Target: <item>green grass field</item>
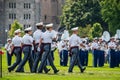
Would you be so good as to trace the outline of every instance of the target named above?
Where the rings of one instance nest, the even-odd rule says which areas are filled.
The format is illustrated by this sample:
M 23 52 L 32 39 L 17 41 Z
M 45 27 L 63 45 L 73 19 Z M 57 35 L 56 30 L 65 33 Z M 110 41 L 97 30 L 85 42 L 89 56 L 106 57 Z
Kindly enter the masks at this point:
M 25 73 L 17 73 L 13 71 L 14 72 L 9 73 L 7 69 L 6 54 L 3 55 L 2 58 L 3 75 L 3 78 L 0 78 L 0 80 L 120 80 L 120 67 L 118 68 L 109 68 L 108 64 L 105 64 L 105 66 L 101 68 L 100 67 L 98 68 L 93 68 L 92 65 L 92 56 L 93 55 L 89 54 L 89 64 L 85 72 L 84 73 L 80 73 L 80 72 L 77 66 L 75 66 L 73 73 L 68 73 L 68 67 L 63 67 L 59 66 L 59 56 L 56 50 L 55 55 L 55 60 L 54 62 L 56 66 L 60 71 L 58 74 L 53 74 L 53 70 L 51 68 L 51 71 L 47 74 L 40 74 L 30 73 L 29 70 L 28 64 L 25 65 Z M 15 60 L 15 58 L 13 55 L 13 59 L 12 62 L 16 61 Z M 47 66 L 50 68 L 52 67 Z

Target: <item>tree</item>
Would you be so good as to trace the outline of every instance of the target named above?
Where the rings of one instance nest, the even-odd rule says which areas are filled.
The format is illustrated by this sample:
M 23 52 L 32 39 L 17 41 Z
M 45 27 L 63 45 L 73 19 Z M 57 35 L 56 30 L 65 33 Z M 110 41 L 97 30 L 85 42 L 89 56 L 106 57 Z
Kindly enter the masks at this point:
M 92 25 L 97 22 L 101 23 L 101 24 L 106 26 L 106 25 L 102 19 L 101 17 L 102 17 L 100 13 L 101 9 L 100 4 L 99 5 L 100 1 L 98 0 L 66 0 L 66 3 L 63 7 L 63 13 L 60 20 L 61 20 L 61 26 L 67 27 L 69 29 L 73 27 L 80 26 L 84 27 L 89 24 Z
M 109 30 L 112 36 L 115 35 L 116 30 L 119 29 L 120 29 L 120 0 L 103 0 L 102 2 L 101 0 L 101 4 L 102 10 L 101 8 L 101 13 L 105 22 L 107 22 L 109 27 Z
M 85 37 L 89 37 L 89 30 L 91 29 L 91 25 L 87 25 L 86 27 L 79 27 L 79 36 L 84 38 Z
M 89 36 L 90 39 L 97 37 L 101 37 L 102 36 L 103 28 L 102 28 L 100 23 L 96 23 L 92 25 L 94 26 L 90 29 Z
M 16 20 L 11 24 L 11 28 L 8 35 L 10 36 L 8 37 L 13 37 L 14 35 L 14 31 L 18 29 L 22 29 L 22 27 L 20 23 Z

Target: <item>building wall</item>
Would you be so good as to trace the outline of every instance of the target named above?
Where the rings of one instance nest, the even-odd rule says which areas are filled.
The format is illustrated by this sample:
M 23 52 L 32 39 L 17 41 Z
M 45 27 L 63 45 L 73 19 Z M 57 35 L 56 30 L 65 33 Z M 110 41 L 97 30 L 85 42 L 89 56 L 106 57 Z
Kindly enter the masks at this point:
M 0 44 L 4 44 L 5 42 L 5 38 L 6 37 L 5 34 L 6 36 L 5 31 L 4 25 L 5 23 L 4 13 L 6 12 L 4 12 L 5 8 L 4 10 L 5 3 L 4 0 L 0 0 Z
M 36 18 L 35 13 L 35 5 L 36 7 L 35 2 L 34 0 L 25 0 L 27 1 L 21 0 L 6 0 L 5 7 L 5 23 L 6 21 L 5 25 L 8 30 L 10 26 L 10 24 L 12 24 L 14 20 L 18 20 L 22 25 L 23 27 L 27 27 L 34 26 L 35 25 L 35 21 L 38 20 L 34 18 Z M 10 19 L 9 16 L 10 14 L 14 13 L 16 14 L 16 19 Z M 16 3 L 16 8 L 9 8 L 9 4 L 12 3 Z M 30 8 L 24 8 L 24 4 L 26 3 L 29 3 L 30 4 Z M 30 19 L 24 19 L 24 15 L 27 14 L 29 15 L 30 13 Z
M 57 29 L 57 27 L 58 27 L 60 22 L 59 17 L 62 13 L 62 5 L 64 5 L 65 0 L 41 0 L 41 4 L 42 2 L 41 7 L 41 19 L 45 24 L 50 23 L 54 23 L 54 28 Z

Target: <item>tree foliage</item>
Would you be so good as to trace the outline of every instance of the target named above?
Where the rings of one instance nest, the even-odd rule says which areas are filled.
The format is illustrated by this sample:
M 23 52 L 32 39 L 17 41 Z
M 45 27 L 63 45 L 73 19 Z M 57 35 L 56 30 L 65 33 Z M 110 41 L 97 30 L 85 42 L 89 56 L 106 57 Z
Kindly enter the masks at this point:
M 105 22 L 107 22 L 109 27 L 109 32 L 110 30 L 111 35 L 115 35 L 116 30 L 119 29 L 120 29 L 120 0 L 103 0 L 102 2 L 101 0 L 101 5 L 102 9 L 101 10 L 102 16 Z
M 79 27 L 79 36 L 84 38 L 85 37 L 89 37 L 89 32 L 91 28 L 91 25 L 87 25 L 86 27 Z
M 8 37 L 13 37 L 14 35 L 14 31 L 18 29 L 22 29 L 22 27 L 20 23 L 16 20 L 11 24 L 11 28 L 8 35 L 10 36 Z
M 102 36 L 103 28 L 102 28 L 100 23 L 96 23 L 92 25 L 94 26 L 90 29 L 89 34 L 90 39 L 94 38 L 95 37 L 101 37 Z
M 102 20 L 100 12 L 101 8 L 99 2 L 100 4 L 99 0 L 66 0 L 66 3 L 63 8 L 63 13 L 61 17 L 61 26 L 64 26 L 68 28 L 69 29 L 73 27 L 80 26 L 84 27 L 89 24 L 93 25 L 94 23 L 98 22 L 102 24 L 103 25 L 105 25 L 104 21 Z

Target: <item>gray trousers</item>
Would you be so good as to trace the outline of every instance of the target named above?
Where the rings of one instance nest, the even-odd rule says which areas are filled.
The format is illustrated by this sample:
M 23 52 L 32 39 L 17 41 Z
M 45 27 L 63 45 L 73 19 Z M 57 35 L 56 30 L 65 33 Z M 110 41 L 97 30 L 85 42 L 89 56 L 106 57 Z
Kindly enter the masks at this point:
M 77 63 L 78 66 L 81 71 L 82 67 L 82 66 L 80 62 L 79 51 L 79 49 L 78 48 L 75 48 L 71 49 L 72 56 L 71 57 L 71 62 L 69 68 L 69 70 L 67 71 L 72 72 L 73 69 L 75 64 Z
M 21 52 L 22 52 L 20 47 L 15 47 L 13 53 L 15 54 L 16 58 L 16 60 L 14 64 L 10 67 L 9 66 L 10 70 L 14 70 L 16 67 L 21 61 Z
M 50 52 L 52 51 L 50 51 L 51 49 L 51 45 L 49 44 L 45 44 L 44 47 L 44 51 L 42 57 L 41 63 L 38 69 L 38 72 L 42 72 L 43 70 L 46 66 L 47 58 L 49 60 L 50 64 L 50 65 L 54 71 L 58 71 L 57 70 L 53 62 L 53 60 L 52 56 Z
M 20 63 L 16 71 L 19 72 L 23 71 L 22 70 L 22 69 L 28 60 L 29 63 L 30 71 L 32 71 L 33 61 L 31 54 L 32 56 L 31 51 L 32 53 L 32 47 L 30 46 L 24 46 L 23 49 L 24 57 L 22 61 Z

